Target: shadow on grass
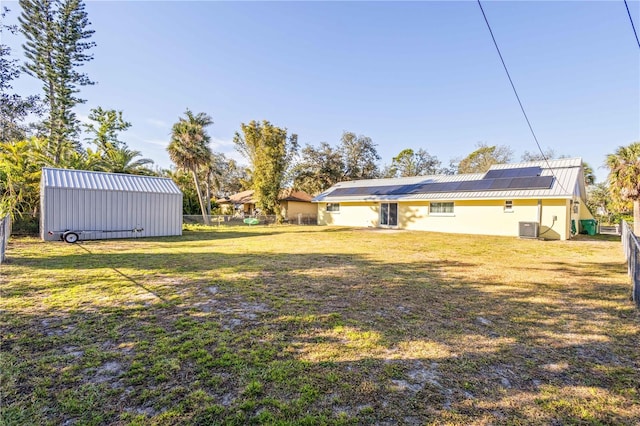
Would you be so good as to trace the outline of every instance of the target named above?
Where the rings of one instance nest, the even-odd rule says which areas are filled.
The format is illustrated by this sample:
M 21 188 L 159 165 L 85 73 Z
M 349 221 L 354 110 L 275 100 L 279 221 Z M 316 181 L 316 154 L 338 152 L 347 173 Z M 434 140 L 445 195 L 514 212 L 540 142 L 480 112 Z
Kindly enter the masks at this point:
M 514 290 L 513 283 L 477 276 L 460 279 L 460 271 L 474 272 L 475 263 L 447 260 L 423 262 L 377 261 L 364 255 L 315 253 L 104 253 L 92 248 L 90 252 L 14 260 L 16 266 L 57 271 L 68 268 L 129 270 L 112 299 L 83 305 L 75 310 L 9 311 L 1 347 L 9 365 L 4 418 L 33 415 L 34 423 L 75 421 L 89 423 L 155 422 L 161 424 L 190 423 L 298 423 L 421 424 L 431 422 L 467 424 L 472 422 L 542 424 L 632 424 L 638 417 L 638 314 L 631 305 L 610 304 L 625 286 L 601 284 L 601 280 L 619 273 L 621 266 L 606 262 L 601 277 L 592 273 L 602 265 L 585 261 L 577 265 L 558 262 L 536 271 L 540 275 L 554 269 L 573 278 L 566 287 L 544 283 Z M 77 280 L 53 285 L 58 292 L 68 286 L 99 285 L 93 276 L 78 275 Z M 160 297 L 162 301 L 135 298 L 129 287 L 139 287 Z M 50 291 L 43 284 L 22 290 L 36 295 Z M 613 294 L 598 301 L 588 296 L 589 292 Z

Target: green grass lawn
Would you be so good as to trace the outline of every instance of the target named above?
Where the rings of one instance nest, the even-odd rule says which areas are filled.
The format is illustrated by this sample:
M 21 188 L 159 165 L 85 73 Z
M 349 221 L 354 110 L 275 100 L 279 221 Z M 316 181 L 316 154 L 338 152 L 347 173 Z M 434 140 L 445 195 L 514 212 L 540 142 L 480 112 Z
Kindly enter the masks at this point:
M 0 267 L 2 356 L 1 361 L 1 424 L 159 424 L 389 424 L 636 424 L 640 418 L 640 313 L 630 301 L 630 286 L 619 241 L 609 238 L 548 242 L 510 238 L 317 227 L 284 226 L 189 230 L 181 237 L 83 242 L 75 245 L 24 238 L 10 241 L 8 262 Z

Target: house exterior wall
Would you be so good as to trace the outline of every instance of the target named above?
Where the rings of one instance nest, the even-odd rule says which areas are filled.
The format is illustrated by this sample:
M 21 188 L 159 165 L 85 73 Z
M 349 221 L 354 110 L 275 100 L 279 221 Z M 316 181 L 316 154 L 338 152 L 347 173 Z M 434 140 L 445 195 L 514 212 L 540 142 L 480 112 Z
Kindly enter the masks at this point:
M 326 207 L 327 203 L 318 203 L 318 225 L 325 225 L 349 226 L 362 227 L 377 227 L 379 220 L 379 203 L 340 203 L 340 211 L 336 212 L 327 212 Z
M 234 213 L 234 208 L 233 204 L 219 204 L 221 214 L 225 215 L 229 215 Z
M 297 221 L 298 214 L 316 216 L 318 211 L 318 205 L 308 202 L 294 201 L 286 201 L 282 203 L 282 215 L 291 222 Z
M 41 239 L 46 240 L 59 240 L 58 232 L 68 230 L 91 231 L 131 230 L 135 228 L 144 228 L 141 233 L 123 232 L 89 232 L 81 235 L 80 239 L 102 239 L 182 235 L 182 194 L 138 192 L 51 187 L 42 187 L 41 192 Z M 56 232 L 56 235 L 48 235 L 49 231 Z
M 519 236 L 519 222 L 538 222 L 538 215 L 541 215 L 540 236 L 549 239 L 569 239 L 570 233 L 569 199 L 549 199 L 541 200 L 540 214 L 537 199 L 514 199 L 512 211 L 505 211 L 505 200 L 454 201 L 454 213 L 429 214 L 429 202 L 398 202 L 398 228 L 412 230 L 455 233 L 509 236 Z M 318 203 L 318 225 L 357 226 L 379 227 L 379 203 L 340 203 L 340 212 L 326 212 L 326 203 Z

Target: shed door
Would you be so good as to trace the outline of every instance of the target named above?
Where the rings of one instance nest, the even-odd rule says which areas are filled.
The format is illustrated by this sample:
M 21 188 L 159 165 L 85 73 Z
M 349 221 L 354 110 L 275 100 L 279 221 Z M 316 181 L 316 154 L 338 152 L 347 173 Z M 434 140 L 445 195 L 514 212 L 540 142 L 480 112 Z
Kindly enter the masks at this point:
M 398 207 L 397 203 L 381 203 L 380 216 L 380 225 L 393 227 L 397 226 Z

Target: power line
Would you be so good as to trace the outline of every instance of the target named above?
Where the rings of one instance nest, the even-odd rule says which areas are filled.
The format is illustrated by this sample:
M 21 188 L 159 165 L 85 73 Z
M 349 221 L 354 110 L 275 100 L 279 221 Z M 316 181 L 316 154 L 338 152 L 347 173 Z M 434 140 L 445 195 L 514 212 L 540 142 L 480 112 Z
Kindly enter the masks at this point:
M 629 18 L 638 46 L 640 49 L 640 41 L 637 34 L 636 30 L 628 5 L 627 0 L 624 0 L 624 2 Z
M 480 0 L 476 0 L 479 6 L 492 39 L 510 83 L 519 105 L 521 110 L 540 153 L 551 173 L 562 189 L 567 193 L 569 192 L 562 184 L 553 171 L 545 154 L 542 149 L 526 112 L 521 101 L 505 62 L 485 13 Z

